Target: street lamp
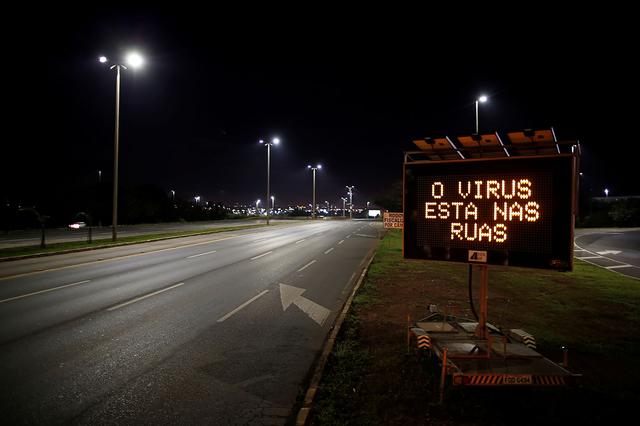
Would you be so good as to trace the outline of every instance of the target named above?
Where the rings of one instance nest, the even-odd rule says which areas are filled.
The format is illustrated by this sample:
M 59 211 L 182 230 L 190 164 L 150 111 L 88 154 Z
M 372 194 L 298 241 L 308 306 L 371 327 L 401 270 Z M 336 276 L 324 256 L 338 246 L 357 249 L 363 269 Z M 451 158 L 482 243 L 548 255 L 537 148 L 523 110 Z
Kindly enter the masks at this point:
M 172 194 L 172 201 L 176 202 L 175 201 L 175 190 L 171 189 L 170 191 Z
M 341 198 L 343 202 L 342 216 L 345 217 L 345 207 L 346 199 L 345 197 L 341 197 Z
M 261 201 L 259 198 L 257 201 L 256 199 L 256 215 L 259 216 L 259 213 L 258 206 Z
M 479 102 L 483 103 L 487 101 L 488 100 L 487 96 L 483 95 L 482 94 L 475 102 L 475 114 L 476 122 L 475 133 L 478 134 L 479 132 L 479 128 L 478 109 Z
M 605 188 L 604 191 L 606 197 L 608 197 L 609 193 L 609 192 L 608 188 Z
M 352 201 L 353 189 L 356 187 L 354 186 L 346 186 L 346 187 L 348 190 L 349 199 L 350 209 L 350 219 L 352 219 L 352 214 L 353 206 Z
M 122 63 L 114 63 L 109 69 L 116 69 L 116 88 L 115 111 L 114 149 L 114 172 L 113 189 L 112 240 L 116 242 L 117 236 L 117 214 L 118 192 L 118 164 L 119 142 L 120 102 L 120 77 L 121 69 L 127 70 L 127 67 Z M 142 66 L 144 61 L 141 55 L 135 52 L 130 52 L 126 57 L 124 62 L 125 62 L 134 69 Z M 109 62 L 108 58 L 105 56 L 99 56 L 99 62 L 105 64 Z
M 274 213 L 275 216 L 275 196 L 273 195 L 269 198 L 271 198 L 271 209 Z
M 277 145 L 281 141 L 277 138 L 273 138 L 271 142 L 266 142 L 266 143 L 262 140 L 259 141 L 260 144 L 264 144 L 267 148 L 267 200 L 270 200 L 270 151 L 271 145 Z M 267 201 L 267 212 L 266 210 L 267 218 L 267 225 L 269 225 L 269 202 Z
M 307 168 L 312 170 L 313 174 L 313 195 L 312 214 L 312 218 L 315 219 L 316 217 L 316 182 L 315 184 L 316 178 L 316 170 L 322 169 L 322 165 L 318 164 L 314 167 L 308 164 Z
M 198 204 L 200 202 L 200 198 L 202 197 L 198 196 L 195 196 L 194 199 L 196 204 Z

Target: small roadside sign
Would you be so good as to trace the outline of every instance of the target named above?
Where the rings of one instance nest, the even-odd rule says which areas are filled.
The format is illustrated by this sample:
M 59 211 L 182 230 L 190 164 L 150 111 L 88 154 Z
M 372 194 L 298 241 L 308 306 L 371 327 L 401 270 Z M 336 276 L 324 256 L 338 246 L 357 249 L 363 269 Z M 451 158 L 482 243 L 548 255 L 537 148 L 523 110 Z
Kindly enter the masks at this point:
M 383 217 L 384 228 L 389 228 L 402 229 L 404 220 L 404 214 L 401 212 L 384 212 Z
M 469 250 L 468 253 L 468 261 L 471 262 L 478 262 L 487 263 L 487 251 Z

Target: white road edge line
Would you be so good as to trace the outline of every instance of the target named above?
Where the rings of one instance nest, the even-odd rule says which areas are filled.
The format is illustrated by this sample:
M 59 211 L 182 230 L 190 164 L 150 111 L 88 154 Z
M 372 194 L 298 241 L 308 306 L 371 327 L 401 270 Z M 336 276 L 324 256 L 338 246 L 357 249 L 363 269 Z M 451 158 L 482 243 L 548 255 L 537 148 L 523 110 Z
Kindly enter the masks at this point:
M 622 264 L 624 265 L 617 265 L 604 267 L 607 269 L 612 269 L 623 268 L 632 267 L 635 265 L 626 264 Z
M 324 252 L 325 255 L 330 253 L 330 252 L 334 250 L 333 246 L 332 248 L 329 249 Z
M 267 289 L 242 304 L 216 321 L 219 323 L 224 321 L 254 301 L 268 292 L 269 290 Z
M 82 281 L 73 283 L 59 286 L 48 289 L 43 290 L 22 295 L 0 300 L 0 303 L 2 303 L 10 301 L 28 297 L 57 290 L 86 283 L 92 280 L 84 280 Z
M 579 259 L 591 265 L 602 268 L 626 277 L 633 279 L 640 280 L 640 278 L 632 275 L 625 274 L 619 271 L 615 268 L 611 269 L 612 268 L 607 268 L 600 265 L 589 260 L 584 260 L 578 257 L 574 258 Z M 623 262 L 603 256 L 598 256 L 598 258 L 603 258 L 617 263 L 624 264 Z M 578 244 L 574 243 L 574 246 L 581 250 L 587 251 L 590 254 L 596 254 L 579 246 Z
M 184 282 L 182 282 L 171 286 L 151 293 L 131 300 L 118 305 L 116 305 L 106 309 L 108 311 L 112 311 L 123 307 L 142 300 L 153 296 L 161 293 L 178 287 L 184 285 Z
M 311 261 L 307 264 L 301 268 L 297 270 L 297 272 L 301 272 L 302 271 L 316 262 L 318 261 L 315 259 Z
M 257 256 L 251 258 L 250 260 L 254 260 L 262 257 L 272 253 L 274 251 L 270 251 L 268 252 L 267 252 Z
M 31 275 L 60 270 L 84 266 L 111 261 L 157 253 L 167 251 L 208 244 L 212 244 L 217 242 L 240 237 L 244 235 L 231 235 L 227 237 L 190 244 L 176 246 L 162 249 L 147 251 L 131 254 L 118 256 L 110 258 L 102 259 L 75 264 L 51 268 L 33 271 L 0 277 L 0 281 L 8 280 Z M 162 242 L 162 240 L 158 240 L 157 242 Z M 124 248 L 128 246 L 120 246 Z
M 302 242 L 306 240 L 307 239 L 302 239 L 297 241 L 293 244 L 297 244 Z
M 186 257 L 188 259 L 195 258 L 201 256 L 203 256 L 209 254 L 216 253 L 217 251 L 218 250 L 215 250 L 211 251 L 194 255 Z
M 577 257 L 576 255 L 576 259 L 583 260 L 588 259 L 592 259 L 603 258 L 605 257 L 599 256 L 593 256 Z

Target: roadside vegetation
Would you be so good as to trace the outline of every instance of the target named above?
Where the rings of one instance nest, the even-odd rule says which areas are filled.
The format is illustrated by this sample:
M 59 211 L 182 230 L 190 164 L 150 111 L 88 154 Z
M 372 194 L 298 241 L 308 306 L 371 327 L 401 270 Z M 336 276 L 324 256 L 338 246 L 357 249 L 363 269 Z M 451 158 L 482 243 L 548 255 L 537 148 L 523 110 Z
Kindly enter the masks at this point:
M 44 249 L 37 246 L 30 246 L 0 249 L 0 259 L 14 258 L 24 256 L 31 256 L 55 254 L 66 252 L 81 251 L 118 246 L 128 245 L 184 237 L 211 234 L 235 230 L 240 230 L 267 226 L 263 224 L 256 225 L 245 225 L 213 228 L 208 230 L 176 232 L 149 234 L 135 236 L 119 237 L 117 241 L 112 241 L 111 238 L 93 240 L 90 244 L 86 240 L 80 241 L 48 244 Z
M 312 425 L 350 424 L 446 425 L 557 424 L 617 424 L 633 413 L 640 400 L 640 369 L 636 367 L 640 354 L 640 282 L 578 261 L 572 273 L 491 266 L 489 276 L 489 321 L 497 327 L 525 329 L 536 337 L 539 353 L 556 362 L 562 361 L 562 345 L 569 347 L 569 370 L 583 375 L 576 387 L 567 389 L 449 389 L 443 406 L 438 405 L 439 370 L 433 357 L 419 355 L 413 345 L 406 347 L 407 315 L 415 321 L 428 315 L 428 306 L 435 303 L 441 310 L 446 304 L 458 306 L 461 317 L 473 318 L 468 299 L 467 265 L 439 262 L 403 260 L 401 250 L 401 232 L 391 231 L 384 238 L 364 282 L 355 299 L 326 367 L 312 414 Z M 477 294 L 478 282 L 473 286 Z

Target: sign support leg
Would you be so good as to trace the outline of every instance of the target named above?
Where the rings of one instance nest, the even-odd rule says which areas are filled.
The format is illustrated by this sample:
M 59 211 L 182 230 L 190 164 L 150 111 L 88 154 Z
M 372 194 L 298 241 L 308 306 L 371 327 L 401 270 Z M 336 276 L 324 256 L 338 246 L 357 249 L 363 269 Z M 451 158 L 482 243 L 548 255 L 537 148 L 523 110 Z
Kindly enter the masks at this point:
M 479 265 L 480 273 L 480 303 L 479 322 L 475 332 L 475 336 L 481 339 L 486 339 L 488 334 L 487 331 L 488 301 L 488 265 Z

